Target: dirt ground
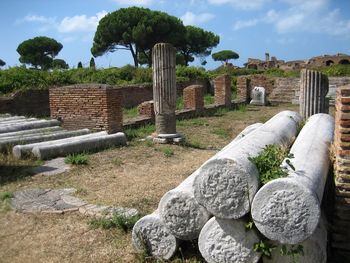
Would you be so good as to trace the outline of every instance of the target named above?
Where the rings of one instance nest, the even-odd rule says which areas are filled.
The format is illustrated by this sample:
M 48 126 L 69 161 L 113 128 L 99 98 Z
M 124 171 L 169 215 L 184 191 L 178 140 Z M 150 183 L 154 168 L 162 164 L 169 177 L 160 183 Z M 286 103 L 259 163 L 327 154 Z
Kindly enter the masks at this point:
M 126 147 L 110 149 L 89 156 L 89 164 L 85 166 L 75 166 L 71 170 L 60 175 L 50 176 L 37 175 L 33 176 L 28 175 L 22 167 L 29 166 L 25 163 L 11 163 L 6 166 L 0 160 L 0 192 L 8 191 L 12 192 L 25 189 L 36 188 L 56 188 L 73 187 L 78 189 L 77 196 L 94 204 L 112 205 L 136 208 L 143 214 L 151 213 L 156 207 L 163 194 L 176 186 L 194 171 L 205 161 L 233 139 L 247 125 L 257 122 L 264 122 L 278 112 L 286 109 L 297 110 L 297 105 L 283 105 L 272 107 L 247 107 L 236 111 L 218 112 L 217 116 L 181 121 L 177 123 L 177 130 L 187 138 L 188 146 L 164 145 L 152 145 L 146 142 L 136 139 L 130 142 Z M 26 214 L 13 211 L 2 210 L 0 214 L 0 262 L 97 262 L 138 262 L 131 245 L 131 234 L 117 229 L 107 230 L 89 228 L 89 222 L 91 218 L 75 212 L 60 215 Z M 11 166 L 18 166 L 14 174 Z M 185 257 L 181 262 L 187 262 Z

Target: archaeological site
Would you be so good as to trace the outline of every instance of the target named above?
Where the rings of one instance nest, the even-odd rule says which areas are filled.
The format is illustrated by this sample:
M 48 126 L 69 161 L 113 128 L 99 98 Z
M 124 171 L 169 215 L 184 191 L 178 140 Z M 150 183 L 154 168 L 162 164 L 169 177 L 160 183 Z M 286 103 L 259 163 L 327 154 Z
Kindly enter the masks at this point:
M 92 1 L 87 4 L 81 0 L 58 3 L 56 7 L 30 0 L 23 4 L 22 18 L 13 15 L 14 3 L 0 3 L 5 20 L 12 21 L 11 32 L 2 27 L 9 41 L 0 43 L 0 72 L 0 263 L 92 262 L 183 263 L 350 263 L 350 69 L 349 16 L 342 10 L 350 10 L 350 3 L 337 3 L 328 0 L 282 1 L 217 1 L 213 0 L 177 1 Z M 67 9 L 80 14 L 72 16 Z M 255 58 L 265 54 L 265 59 Z

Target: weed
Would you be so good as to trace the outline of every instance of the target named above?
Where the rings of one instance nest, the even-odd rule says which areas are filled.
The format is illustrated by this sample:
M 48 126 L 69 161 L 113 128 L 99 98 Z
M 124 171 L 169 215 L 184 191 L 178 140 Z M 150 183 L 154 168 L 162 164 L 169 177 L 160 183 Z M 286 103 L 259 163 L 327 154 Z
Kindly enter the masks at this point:
M 169 158 L 170 157 L 174 155 L 174 151 L 170 148 L 166 147 L 162 149 L 163 152 L 165 157 Z
M 13 193 L 11 192 L 0 192 L 0 212 L 5 212 L 11 210 L 10 200 L 13 196 Z
M 150 139 L 146 139 L 145 142 L 146 146 L 149 147 L 153 147 L 154 145 L 153 141 Z
M 82 188 L 78 188 L 76 192 L 75 193 L 75 194 L 83 196 L 86 196 L 88 192 L 87 189 Z
M 229 112 L 229 109 L 227 108 L 218 108 L 214 114 L 214 116 L 220 117 L 224 115 L 228 112 Z
M 280 254 L 286 256 L 290 256 L 292 259 L 293 263 L 297 263 L 297 258 L 300 256 L 304 256 L 304 250 L 302 245 L 291 245 L 289 249 L 288 249 L 286 245 L 282 245 L 281 249 L 280 250 Z
M 254 163 L 258 169 L 260 182 L 263 184 L 265 184 L 271 180 L 287 176 L 287 170 L 280 166 L 282 162 L 285 158 L 293 158 L 293 156 L 288 154 L 288 148 L 281 147 L 274 145 L 267 145 L 264 149 L 258 156 L 254 157 L 247 158 Z M 293 169 L 289 160 L 287 159 L 286 163 Z
M 127 232 L 131 230 L 135 224 L 140 218 L 140 216 L 136 215 L 129 217 L 122 215 L 114 214 L 112 218 L 104 218 L 94 219 L 89 222 L 89 226 L 93 229 L 101 228 L 104 229 L 110 229 L 114 228 L 122 230 L 126 233 Z
M 177 121 L 177 125 L 180 126 L 185 127 L 190 126 L 188 127 L 195 126 L 207 126 L 209 125 L 207 120 L 203 118 L 193 118 L 195 119 L 187 120 L 183 120 Z
M 242 104 L 238 106 L 238 111 L 241 112 L 246 112 L 247 110 L 247 106 L 248 105 Z
M 176 100 L 176 110 L 179 110 L 184 109 L 184 104 L 183 97 L 178 97 Z
M 262 255 L 270 259 L 271 259 L 272 254 L 272 250 L 276 248 L 277 247 L 269 243 L 265 240 L 260 240 L 260 241 L 254 244 L 254 251 L 262 253 Z
M 71 154 L 65 157 L 65 163 L 69 164 L 78 165 L 87 165 L 88 163 L 88 155 L 83 153 L 78 153 L 80 154 Z
M 134 108 L 127 108 L 129 109 L 124 108 L 123 111 L 123 115 L 126 119 L 129 118 L 134 118 L 138 116 L 138 111 L 137 107 L 132 107 Z
M 114 165 L 119 167 L 120 166 L 124 164 L 124 162 L 118 158 L 114 159 L 112 162 Z
M 225 129 L 221 128 L 216 128 L 211 132 L 216 135 L 217 135 L 222 138 L 225 139 L 230 137 L 230 136 L 229 132 Z
M 13 193 L 11 192 L 0 192 L 0 201 L 4 201 L 13 197 Z
M 143 138 L 151 134 L 155 131 L 155 126 L 150 124 L 149 124 L 136 128 L 129 128 L 124 131 L 128 140 L 132 140 L 138 138 Z
M 215 97 L 210 94 L 206 94 L 204 97 L 204 105 L 207 105 L 214 104 L 215 100 Z

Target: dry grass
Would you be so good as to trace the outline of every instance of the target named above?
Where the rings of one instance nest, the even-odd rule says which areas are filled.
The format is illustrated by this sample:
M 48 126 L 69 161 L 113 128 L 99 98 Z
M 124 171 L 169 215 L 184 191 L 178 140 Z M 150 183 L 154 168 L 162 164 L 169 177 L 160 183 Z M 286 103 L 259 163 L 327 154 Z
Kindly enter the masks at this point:
M 277 107 L 248 107 L 246 112 L 230 111 L 218 116 L 188 120 L 178 122 L 178 131 L 184 134 L 188 141 L 189 146 L 163 145 L 151 145 L 147 142 L 131 141 L 127 147 L 111 149 L 93 154 L 89 157 L 89 164 L 85 166 L 74 167 L 71 171 L 55 176 L 44 176 L 40 175 L 30 176 L 21 169 L 34 165 L 33 161 L 28 161 L 24 163 L 7 160 L 7 168 L 0 167 L 0 192 L 7 191 L 11 192 L 29 188 L 51 188 L 74 187 L 78 189 L 78 196 L 92 203 L 99 204 L 124 206 L 137 208 L 143 213 L 148 213 L 156 209 L 159 200 L 165 192 L 175 187 L 217 151 L 225 145 L 245 127 L 250 124 L 257 122 L 265 121 L 281 110 L 290 109 L 297 110 L 296 106 L 288 105 Z M 89 218 L 76 213 L 61 215 L 33 215 L 17 213 L 13 211 L 0 212 L 0 262 L 138 262 L 134 256 L 130 240 L 130 233 L 126 234 L 118 230 L 92 230 L 88 228 Z M 165 147 L 170 149 L 174 154 L 167 157 L 164 153 Z M 15 173 L 9 167 L 17 166 Z M 4 167 L 2 159 L 0 165 Z M 220 134 L 219 130 L 226 131 Z

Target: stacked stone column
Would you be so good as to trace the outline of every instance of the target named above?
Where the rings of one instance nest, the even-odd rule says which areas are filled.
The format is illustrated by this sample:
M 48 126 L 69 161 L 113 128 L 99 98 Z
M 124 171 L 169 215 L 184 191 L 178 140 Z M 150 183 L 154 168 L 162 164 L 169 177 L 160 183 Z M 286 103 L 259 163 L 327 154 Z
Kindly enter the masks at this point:
M 176 62 L 176 51 L 174 47 L 167 43 L 158 43 L 153 48 L 152 54 L 153 68 L 153 87 L 154 105 L 156 129 L 156 136 L 155 141 L 165 143 L 180 137 L 176 132 L 176 118 L 175 114 L 176 104 L 176 74 L 175 70 Z
M 326 97 L 328 90 L 329 85 L 327 76 L 317 71 L 305 69 L 301 71 L 300 101 L 300 113 L 302 117 L 306 119 L 312 115 L 319 113 L 328 113 L 329 105 L 328 101 Z
M 337 91 L 336 104 L 336 108 L 335 143 L 334 141 L 336 159 L 335 168 L 335 199 L 334 212 L 332 226 L 332 241 L 331 245 L 335 262 L 350 262 L 350 232 L 349 228 L 350 216 L 350 85 L 340 87 Z

